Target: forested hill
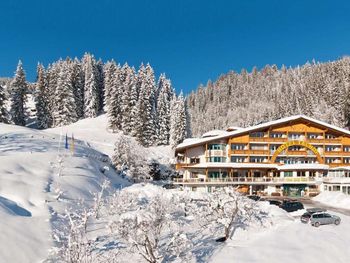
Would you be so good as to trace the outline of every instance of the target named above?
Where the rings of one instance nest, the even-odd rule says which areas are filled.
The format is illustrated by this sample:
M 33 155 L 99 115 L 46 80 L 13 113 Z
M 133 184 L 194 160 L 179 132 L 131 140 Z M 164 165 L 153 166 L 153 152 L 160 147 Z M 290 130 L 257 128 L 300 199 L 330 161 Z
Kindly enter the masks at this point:
M 255 67 L 250 73 L 243 69 L 240 74 L 233 71 L 219 77 L 214 83 L 209 81 L 205 87 L 201 86 L 189 95 L 187 100 L 192 136 L 199 136 L 208 130 L 217 129 L 223 129 L 229 126 L 238 126 L 243 127 L 296 114 L 304 114 L 330 123 L 342 127 L 349 127 L 350 117 L 350 56 L 332 62 L 322 63 L 310 63 L 294 68 L 283 67 L 279 69 L 275 66 L 266 65 L 260 72 Z

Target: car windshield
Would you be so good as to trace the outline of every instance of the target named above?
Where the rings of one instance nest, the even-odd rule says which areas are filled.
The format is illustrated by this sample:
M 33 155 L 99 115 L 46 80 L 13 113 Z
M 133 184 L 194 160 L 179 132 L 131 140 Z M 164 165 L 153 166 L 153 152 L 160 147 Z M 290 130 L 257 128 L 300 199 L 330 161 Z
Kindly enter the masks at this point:
M 311 214 L 309 213 L 305 213 L 301 216 L 304 217 L 309 217 L 307 218 L 311 217 Z

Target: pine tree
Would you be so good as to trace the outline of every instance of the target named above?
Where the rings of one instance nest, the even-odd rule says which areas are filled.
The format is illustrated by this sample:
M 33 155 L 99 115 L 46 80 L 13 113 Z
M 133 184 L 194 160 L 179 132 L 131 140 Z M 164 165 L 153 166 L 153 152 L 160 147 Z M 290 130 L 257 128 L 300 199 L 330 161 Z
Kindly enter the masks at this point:
M 6 97 L 4 88 L 0 85 L 0 123 L 8 123 L 8 114 L 6 108 Z
M 100 102 L 99 87 L 97 82 L 96 69 L 96 64 L 95 60 L 93 56 L 89 54 L 85 54 L 83 59 L 84 67 L 83 65 L 85 77 L 84 86 L 84 117 L 87 118 L 93 118 L 97 116 L 100 108 L 99 103 Z
M 84 117 L 84 74 L 82 70 L 81 64 L 78 59 L 74 59 L 72 63 L 72 75 L 71 79 L 72 81 L 72 85 L 75 103 L 76 103 L 76 110 L 77 116 L 79 119 Z
M 11 110 L 10 108 L 13 123 L 17 125 L 25 126 L 26 123 L 25 118 L 25 103 L 26 99 L 27 85 L 25 77 L 25 73 L 23 69 L 22 63 L 23 62 L 19 61 L 15 75 L 10 85 L 11 103 Z
M 159 79 L 158 83 L 157 98 L 157 102 L 156 106 L 157 110 L 157 121 L 158 125 L 157 136 L 157 141 L 158 145 L 169 145 L 170 127 L 170 105 L 174 92 L 170 80 L 166 79 L 165 74 L 162 74 Z
M 154 73 L 152 68 L 148 63 L 146 67 L 142 64 L 138 73 L 139 98 L 137 105 L 139 114 L 138 117 L 138 121 L 136 131 L 136 135 L 137 139 L 142 145 L 147 147 L 153 145 L 156 141 L 156 124 L 155 101 L 155 84 Z
M 49 105 L 49 97 L 48 90 L 46 84 L 47 84 L 46 79 L 45 69 L 44 69 L 42 64 L 38 64 L 37 69 L 37 75 L 36 90 L 35 95 L 37 118 L 37 124 L 39 129 L 45 129 L 50 127 L 51 119 L 51 117 Z
M 69 64 L 66 62 L 62 64 L 58 79 L 57 88 L 55 94 L 57 106 L 53 114 L 54 118 L 54 127 L 70 124 L 77 121 L 76 106 L 74 98 L 72 83 L 71 79 L 72 77 L 72 72 L 70 69 Z
M 109 91 L 110 94 L 109 105 L 107 109 L 108 121 L 108 127 L 113 131 L 111 132 L 116 132 L 121 129 L 121 80 L 120 65 L 118 65 L 115 71 L 115 73 L 113 77 L 112 84 Z
M 130 114 L 128 124 L 129 122 L 130 131 L 130 135 L 134 137 L 136 137 L 138 128 L 138 119 L 139 113 L 138 109 L 139 89 L 139 85 L 137 85 L 135 69 L 133 66 L 131 69 L 132 73 L 131 74 L 133 79 L 133 83 L 131 84 L 130 91 L 130 96 L 129 100 L 130 106 Z
M 122 81 L 121 108 L 121 118 L 122 116 L 121 122 L 122 126 L 121 128 L 125 135 L 126 134 L 130 134 L 132 130 L 132 122 L 131 118 L 133 107 L 135 106 L 136 102 L 135 94 L 133 94 L 135 88 L 134 88 L 136 84 L 135 81 L 135 72 L 133 68 L 129 67 L 127 63 L 122 67 L 121 71 L 122 77 Z
M 108 62 L 105 64 L 103 69 L 104 73 L 104 108 L 105 112 L 108 112 L 108 108 L 110 103 L 111 92 L 116 74 L 117 67 L 116 63 L 112 60 L 113 61 Z
M 171 103 L 171 107 L 170 132 L 170 146 L 175 147 L 180 143 L 186 138 L 186 122 L 187 124 L 186 115 L 185 100 L 183 96 L 182 91 L 177 99 L 175 94 Z
M 101 59 L 100 58 L 97 62 L 95 67 L 97 88 L 98 93 L 99 105 L 99 112 L 103 111 L 104 103 L 104 89 L 105 91 L 104 82 L 104 69 L 103 71 L 104 65 Z

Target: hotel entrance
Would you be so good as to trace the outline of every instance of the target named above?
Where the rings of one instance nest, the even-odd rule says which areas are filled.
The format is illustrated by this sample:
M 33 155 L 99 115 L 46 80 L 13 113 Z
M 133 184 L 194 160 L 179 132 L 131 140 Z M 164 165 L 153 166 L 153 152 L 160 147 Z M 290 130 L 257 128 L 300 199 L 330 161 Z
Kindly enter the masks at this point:
M 295 197 L 299 197 L 303 196 L 302 193 L 304 193 L 305 195 L 306 184 L 296 184 L 298 185 L 290 184 L 284 184 L 283 187 L 283 194 L 284 196 Z

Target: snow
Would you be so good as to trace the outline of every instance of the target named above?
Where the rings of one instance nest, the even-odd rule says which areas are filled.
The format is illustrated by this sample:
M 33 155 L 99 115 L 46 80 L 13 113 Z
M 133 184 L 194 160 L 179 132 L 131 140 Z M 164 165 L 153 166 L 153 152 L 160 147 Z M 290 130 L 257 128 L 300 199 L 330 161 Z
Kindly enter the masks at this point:
M 202 135 L 202 138 L 212 137 L 215 136 L 219 136 L 226 135 L 227 133 L 227 131 L 221 130 L 212 130 L 208 132 L 207 132 Z
M 272 219 L 272 223 L 271 227 L 265 228 L 252 227 L 245 230 L 240 229 L 234 236 L 232 240 L 230 240 L 215 252 L 210 261 L 212 263 L 230 262 L 245 263 L 277 263 L 282 262 L 289 263 L 302 262 L 315 263 L 322 262 L 331 263 L 335 262 L 340 263 L 344 263 L 348 262 L 350 255 L 348 248 L 350 244 L 350 239 L 348 234 L 350 230 L 350 217 L 341 214 L 330 212 L 341 217 L 342 222 L 339 226 L 331 225 L 326 225 L 315 228 L 308 224 L 301 223 L 299 217 L 306 210 L 301 210 L 289 214 L 275 206 L 270 206 L 269 212 Z
M 57 212 L 63 212 L 68 206 L 75 205 L 79 199 L 92 200 L 91 192 L 98 192 L 101 184 L 106 178 L 111 179 L 113 187 L 118 188 L 129 183 L 117 176 L 113 169 L 106 163 L 100 162 L 99 158 L 103 154 L 76 140 L 75 153 L 73 157 L 69 151 L 61 149 L 62 163 L 61 176 L 58 176 L 58 154 L 59 136 L 42 131 L 11 125 L 0 124 L 0 215 L 1 219 L 0 226 L 0 253 L 2 262 L 39 262 L 47 258 L 49 251 L 54 245 L 51 233 L 51 224 L 54 219 L 53 215 Z M 99 171 L 103 168 L 108 168 L 104 175 Z
M 336 207 L 350 210 L 350 195 L 347 195 L 341 192 L 329 191 L 324 191 L 312 199 L 315 201 L 317 201 L 333 207 Z
M 114 144 L 118 139 L 121 133 L 112 133 L 107 130 L 107 115 L 103 114 L 95 118 L 90 118 L 84 119 L 72 124 L 62 127 L 48 129 L 45 131 L 59 135 L 61 133 L 65 134 L 67 133 L 69 137 L 74 133 L 74 138 L 78 139 L 82 141 L 88 146 L 90 146 L 107 155 L 112 156 L 114 151 Z M 173 162 L 174 155 L 173 151 L 170 146 L 164 146 L 150 147 L 146 149 L 141 146 L 135 150 L 144 152 L 144 155 L 148 157 L 148 159 L 154 159 L 158 160 L 162 164 L 168 164 Z

